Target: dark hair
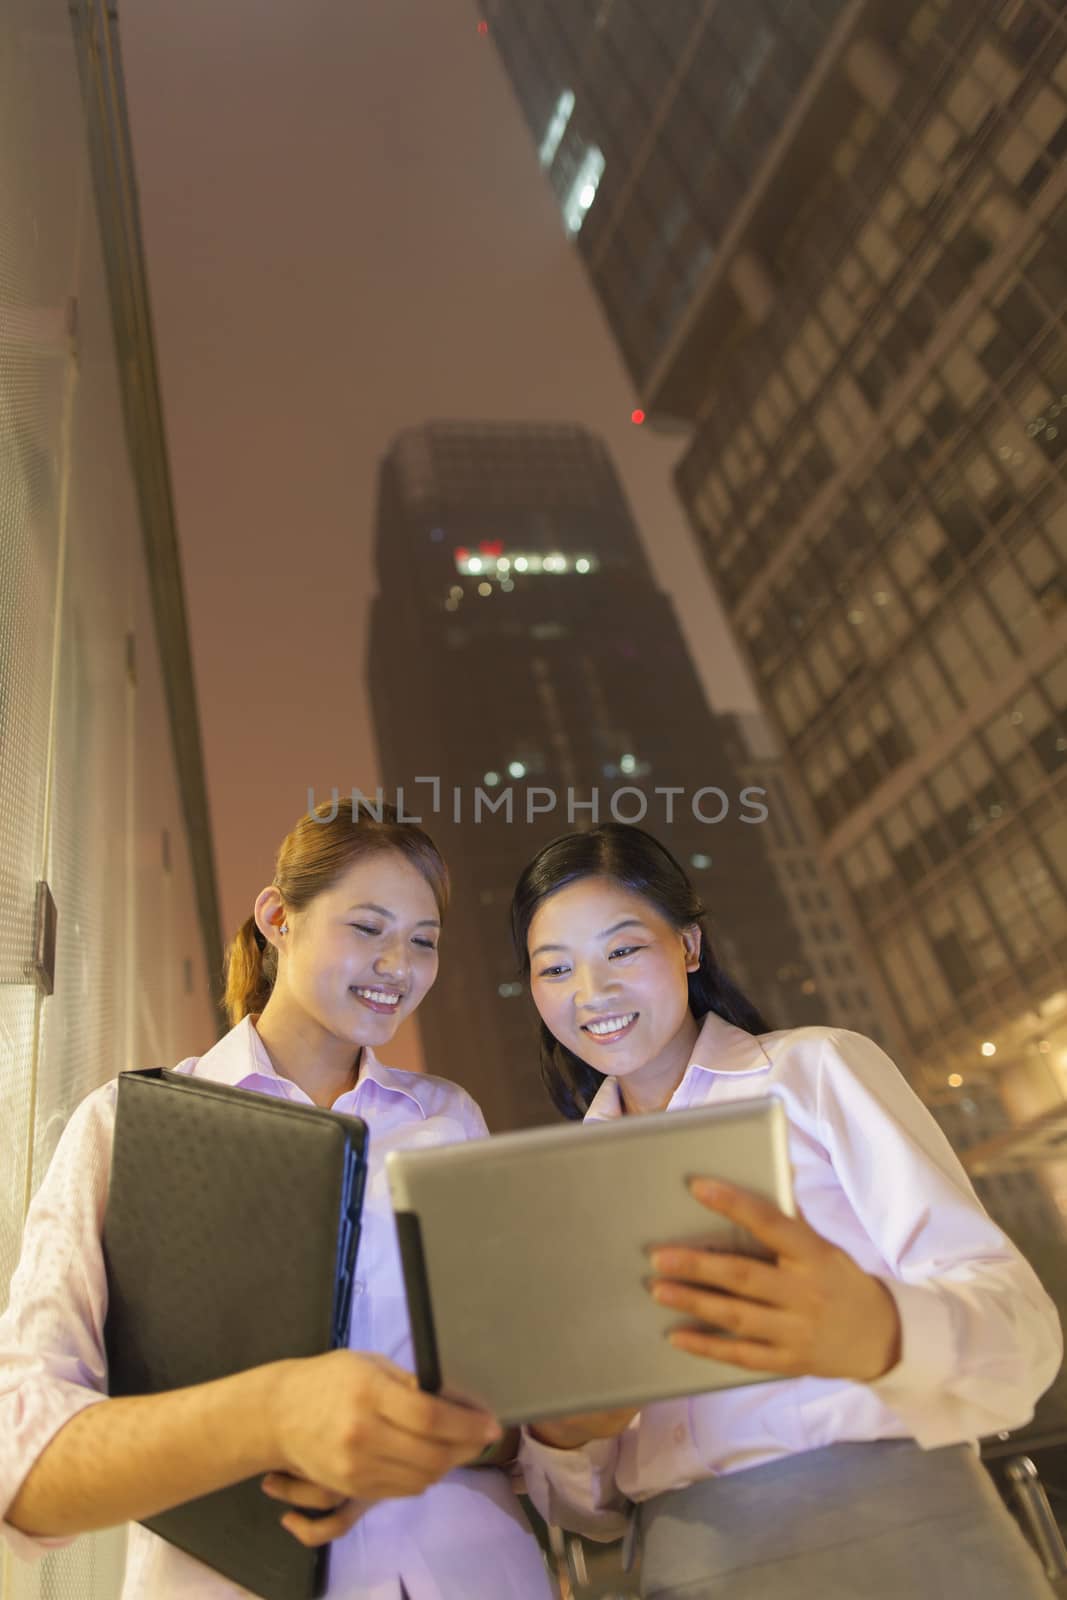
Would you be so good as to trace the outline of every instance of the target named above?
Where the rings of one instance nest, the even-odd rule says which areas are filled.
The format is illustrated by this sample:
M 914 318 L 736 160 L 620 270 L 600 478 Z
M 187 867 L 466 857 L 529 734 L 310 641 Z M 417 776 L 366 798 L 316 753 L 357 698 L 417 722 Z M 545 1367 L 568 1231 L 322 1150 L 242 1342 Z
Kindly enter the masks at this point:
M 277 887 L 288 910 L 301 911 L 321 893 L 332 886 L 355 860 L 395 850 L 417 869 L 431 889 L 442 921 L 449 901 L 449 873 L 430 836 L 413 824 L 399 821 L 396 808 L 383 802 L 380 806 L 336 799 L 330 804 L 322 802 L 298 821 L 279 847 L 272 883 Z M 247 1015 L 262 1011 L 271 994 L 277 971 L 277 953 L 256 927 L 254 915 L 244 921 L 226 952 L 225 1006 L 232 1025 Z
M 511 904 L 511 925 L 516 954 L 523 977 L 529 978 L 530 964 L 527 937 L 534 914 L 545 899 L 565 887 L 592 876 L 606 877 L 646 898 L 671 925 L 679 930 L 697 924 L 702 936 L 698 969 L 688 974 L 689 1010 L 698 1020 L 710 1011 L 752 1035 L 768 1032 L 771 1026 L 718 965 L 703 920 L 707 913 L 691 881 L 669 850 L 651 835 L 634 825 L 610 823 L 559 837 L 543 847 L 521 874 Z M 605 1077 L 557 1040 L 542 1019 L 540 1023 L 540 1061 L 542 1078 L 557 1109 L 571 1120 L 581 1119 Z

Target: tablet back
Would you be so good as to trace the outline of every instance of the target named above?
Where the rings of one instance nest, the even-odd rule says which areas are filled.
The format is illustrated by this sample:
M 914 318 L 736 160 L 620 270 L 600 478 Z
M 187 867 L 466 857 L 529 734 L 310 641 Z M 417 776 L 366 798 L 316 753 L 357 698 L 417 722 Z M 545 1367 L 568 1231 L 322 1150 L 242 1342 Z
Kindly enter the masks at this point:
M 794 1214 L 785 1115 L 778 1098 L 770 1096 L 712 1108 L 620 1119 L 612 1123 L 539 1129 L 456 1146 L 390 1153 L 386 1162 L 402 1257 L 420 1381 L 423 1387 L 483 1406 L 504 1423 L 641 1404 L 772 1377 L 692 1356 L 669 1345 L 664 1333 L 685 1319 L 653 1302 L 643 1285 L 651 1274 L 649 1250 L 659 1244 L 705 1244 L 748 1254 L 766 1253 L 751 1236 L 701 1206 L 687 1191 L 688 1179 L 710 1176 L 754 1190 Z

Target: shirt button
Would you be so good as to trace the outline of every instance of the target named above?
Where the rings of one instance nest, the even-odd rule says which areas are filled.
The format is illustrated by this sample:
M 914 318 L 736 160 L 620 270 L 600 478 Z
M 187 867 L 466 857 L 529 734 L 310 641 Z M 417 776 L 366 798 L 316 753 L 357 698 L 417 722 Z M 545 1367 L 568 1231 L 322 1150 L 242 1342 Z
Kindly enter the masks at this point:
M 685 1443 L 687 1430 L 683 1424 L 679 1423 L 675 1427 L 673 1431 L 673 1436 L 675 1444 L 680 1446 Z

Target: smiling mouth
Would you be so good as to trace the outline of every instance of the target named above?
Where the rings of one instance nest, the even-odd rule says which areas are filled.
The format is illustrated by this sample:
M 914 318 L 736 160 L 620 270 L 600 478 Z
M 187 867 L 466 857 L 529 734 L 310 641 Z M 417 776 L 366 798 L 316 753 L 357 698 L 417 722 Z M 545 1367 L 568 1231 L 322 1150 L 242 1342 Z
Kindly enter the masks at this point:
M 582 1031 L 598 1042 L 609 1043 L 624 1036 L 631 1030 L 640 1014 L 636 1012 L 629 1012 L 601 1019 L 589 1024 L 582 1025 Z
M 353 986 L 350 991 L 368 1008 L 381 1014 L 394 1014 L 402 998 L 399 992 L 377 988 Z

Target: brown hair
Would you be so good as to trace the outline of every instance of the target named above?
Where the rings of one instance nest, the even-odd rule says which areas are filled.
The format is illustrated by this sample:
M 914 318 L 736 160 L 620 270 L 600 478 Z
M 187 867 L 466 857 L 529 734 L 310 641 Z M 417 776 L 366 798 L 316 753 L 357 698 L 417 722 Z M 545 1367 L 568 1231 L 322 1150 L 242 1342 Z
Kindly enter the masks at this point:
M 284 840 L 278 852 L 273 879 L 289 912 L 303 910 L 321 893 L 331 887 L 354 862 L 372 854 L 395 850 L 414 866 L 432 890 L 442 921 L 448 904 L 450 888 L 447 866 L 429 836 L 415 824 L 399 821 L 396 808 L 384 803 L 373 806 L 363 800 L 339 800 L 321 803 L 299 820 Z M 224 1004 L 232 1026 L 248 1014 L 262 1011 L 272 991 L 277 971 L 277 952 L 258 930 L 253 914 L 243 923 L 226 951 Z

